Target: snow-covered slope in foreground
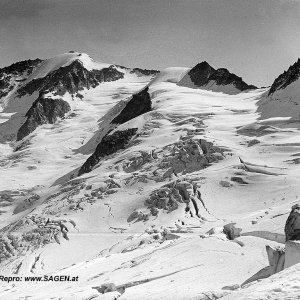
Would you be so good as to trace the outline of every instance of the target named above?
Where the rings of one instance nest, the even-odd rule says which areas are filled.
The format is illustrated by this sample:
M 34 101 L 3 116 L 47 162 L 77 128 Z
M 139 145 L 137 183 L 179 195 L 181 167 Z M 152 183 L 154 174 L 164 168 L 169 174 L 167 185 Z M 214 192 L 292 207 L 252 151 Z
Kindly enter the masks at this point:
M 183 68 L 169 68 L 156 78 L 127 71 L 123 78 L 81 90 L 79 99 L 66 92 L 61 98 L 72 106 L 71 114 L 53 124 L 41 125 L 16 145 L 20 148 L 12 152 L 12 143 L 1 143 L 1 182 L 1 274 L 9 276 L 24 276 L 21 282 L 0 282 L 0 299 L 100 299 L 143 300 L 169 299 L 175 300 L 198 299 L 245 299 L 241 285 L 268 265 L 265 245 L 277 246 L 284 240 L 283 227 L 291 206 L 299 201 L 299 131 L 294 128 L 281 129 L 259 120 L 256 104 L 267 89 L 259 89 L 234 95 L 180 86 L 176 84 L 188 70 Z M 64 275 L 78 277 L 78 282 L 24 282 L 25 276 Z M 223 225 L 234 222 L 242 231 L 242 237 L 231 240 L 222 231 Z M 91 155 L 90 164 L 77 176 L 79 171 Z M 266 279 L 266 292 L 269 288 L 270 279 Z M 258 294 L 253 299 L 267 299 Z M 140 105 L 132 108 L 133 102 Z
M 299 278 L 300 268 L 300 264 L 297 264 L 281 272 L 274 275 L 269 278 L 265 279 L 242 290 L 232 294 L 224 297 L 222 300 L 230 300 L 234 299 L 247 300 L 254 300 L 261 299 L 263 300 L 268 299 L 273 300 L 277 299 L 284 300 L 288 300 L 299 299 L 300 277 Z

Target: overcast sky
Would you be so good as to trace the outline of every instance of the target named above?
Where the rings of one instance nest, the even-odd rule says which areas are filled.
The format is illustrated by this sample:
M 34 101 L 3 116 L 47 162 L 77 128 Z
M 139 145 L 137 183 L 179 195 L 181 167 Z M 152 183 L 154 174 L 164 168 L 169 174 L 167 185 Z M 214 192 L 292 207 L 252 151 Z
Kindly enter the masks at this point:
M 214 68 L 225 67 L 238 76 L 242 76 L 248 84 L 270 85 L 275 78 L 292 64 L 300 55 L 300 1 L 266 0 L 110 0 L 0 0 L 0 66 L 5 66 L 19 60 L 38 57 L 45 58 L 73 50 L 87 53 L 97 60 L 124 65 L 130 67 L 143 67 L 159 69 L 171 66 L 192 66 L 206 59 Z

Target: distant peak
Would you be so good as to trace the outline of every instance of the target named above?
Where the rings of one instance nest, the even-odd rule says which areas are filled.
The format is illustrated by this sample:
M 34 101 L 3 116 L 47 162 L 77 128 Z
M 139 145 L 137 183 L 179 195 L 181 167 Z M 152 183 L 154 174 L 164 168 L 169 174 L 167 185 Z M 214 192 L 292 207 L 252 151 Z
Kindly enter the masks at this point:
M 185 82 L 189 83 L 188 77 L 196 87 L 203 88 L 208 84 L 214 82 L 218 86 L 226 86 L 233 85 L 238 91 L 242 91 L 252 89 L 256 89 L 256 87 L 252 85 L 249 85 L 243 81 L 241 77 L 239 77 L 232 73 L 230 73 L 228 69 L 224 68 L 214 69 L 207 61 L 203 61 L 194 67 L 184 76 L 179 84 L 185 84 Z M 216 89 L 220 91 L 220 88 Z
M 194 68 L 193 66 L 192 71 L 193 69 L 198 70 L 204 70 L 202 71 L 209 70 L 216 70 L 206 61 L 202 61 L 204 62 L 198 63 Z

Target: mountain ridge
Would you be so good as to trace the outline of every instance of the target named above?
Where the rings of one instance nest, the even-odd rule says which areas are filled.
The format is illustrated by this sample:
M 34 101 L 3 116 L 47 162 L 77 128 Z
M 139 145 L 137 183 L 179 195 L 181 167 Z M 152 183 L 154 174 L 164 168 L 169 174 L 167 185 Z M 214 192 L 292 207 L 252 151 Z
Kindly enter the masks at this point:
M 272 84 L 269 91 L 268 96 L 269 96 L 275 92 L 275 91 L 286 88 L 289 85 L 299 79 L 300 75 L 300 58 L 298 58 L 298 60 L 285 71 L 276 78 Z

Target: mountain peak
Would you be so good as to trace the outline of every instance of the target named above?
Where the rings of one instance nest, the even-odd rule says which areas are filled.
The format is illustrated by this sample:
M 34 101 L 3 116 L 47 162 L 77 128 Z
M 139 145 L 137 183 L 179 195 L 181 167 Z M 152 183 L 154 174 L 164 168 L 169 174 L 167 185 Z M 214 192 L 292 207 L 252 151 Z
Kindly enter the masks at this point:
M 199 63 L 194 67 L 191 69 L 190 73 L 200 73 L 205 76 L 206 75 L 208 75 L 215 71 L 215 70 L 208 62 L 204 61 L 200 63 Z
M 212 68 L 213 69 L 211 65 L 206 61 L 203 61 L 199 63 L 193 68 L 203 68 L 201 69 Z
M 60 66 L 58 63 L 52 65 L 48 62 L 40 67 L 41 68 L 32 74 L 32 75 L 18 91 L 19 96 L 23 96 L 26 94 L 32 94 L 36 91 L 43 92 L 54 92 L 55 95 L 63 95 L 67 92 L 74 95 L 85 88 L 95 87 L 100 83 L 106 81 L 113 81 L 124 77 L 124 73 L 120 72 L 112 65 L 99 69 L 95 69 L 89 70 L 86 66 L 87 57 L 84 57 L 84 60 L 71 58 L 64 56 L 57 60 L 61 63 L 67 61 L 67 62 Z M 35 79 L 35 73 L 39 73 Z M 45 74 L 47 75 L 41 77 L 39 76 Z M 90 60 L 90 66 L 93 64 Z M 50 66 L 52 68 L 46 68 Z
M 216 91 L 224 92 L 234 94 L 247 90 L 252 89 L 256 89 L 255 85 L 249 85 L 243 81 L 241 77 L 236 76 L 235 74 L 231 73 L 225 68 L 214 69 L 208 62 L 204 61 L 194 67 L 183 77 L 179 83 L 179 85 L 192 87 L 190 86 L 194 84 L 194 88 L 201 88 Z
M 84 67 L 89 71 L 94 70 L 98 70 L 109 67 L 111 64 L 106 63 L 102 62 L 98 62 L 92 59 L 89 55 L 85 53 L 81 53 L 72 51 L 66 53 L 60 54 L 53 57 L 45 60 L 40 64 L 36 70 L 32 75 L 28 77 L 27 82 L 32 81 L 30 80 L 41 78 L 46 76 L 50 73 L 53 72 L 62 67 L 65 67 L 71 64 L 75 61 L 81 62 Z

